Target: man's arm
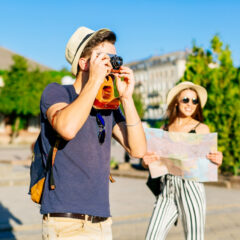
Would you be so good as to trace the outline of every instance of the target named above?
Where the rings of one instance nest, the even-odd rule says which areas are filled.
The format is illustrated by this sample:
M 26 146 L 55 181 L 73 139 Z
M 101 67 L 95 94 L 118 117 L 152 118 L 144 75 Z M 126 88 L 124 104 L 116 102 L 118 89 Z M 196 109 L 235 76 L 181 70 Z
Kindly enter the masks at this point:
M 132 157 L 141 158 L 146 152 L 146 140 L 144 131 L 142 125 L 141 121 L 136 110 L 132 96 L 133 91 L 134 87 L 134 78 L 132 70 L 126 67 L 121 67 L 120 72 L 117 79 L 117 86 L 121 101 L 124 111 L 126 119 L 126 124 L 125 122 L 121 122 L 115 125 L 113 129 L 113 136 L 126 150 Z M 124 81 L 121 81 L 122 76 L 124 79 Z
M 89 77 L 87 82 L 84 87 L 75 101 L 70 104 L 62 103 L 58 103 L 51 106 L 47 111 L 47 117 L 50 123 L 54 128 L 64 139 L 69 140 L 73 139 L 78 132 L 81 128 L 87 119 L 90 113 L 94 101 L 100 86 L 104 79 L 107 74 L 111 69 L 109 58 L 106 54 L 102 54 L 98 55 L 94 50 L 91 57 L 90 64 Z

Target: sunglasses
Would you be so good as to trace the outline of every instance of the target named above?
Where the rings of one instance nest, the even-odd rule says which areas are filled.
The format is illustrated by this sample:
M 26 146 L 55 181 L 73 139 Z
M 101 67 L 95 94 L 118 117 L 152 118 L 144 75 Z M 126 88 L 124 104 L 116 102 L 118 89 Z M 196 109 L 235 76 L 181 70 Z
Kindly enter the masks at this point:
M 98 137 L 100 144 L 102 144 L 104 142 L 105 138 L 105 122 L 103 118 L 100 113 L 97 113 L 96 116 L 96 120 L 99 128 Z
M 188 97 L 184 97 L 181 101 L 182 103 L 186 104 L 190 102 L 190 99 Z M 192 98 L 192 103 L 193 105 L 197 105 L 199 102 L 200 101 L 196 98 Z

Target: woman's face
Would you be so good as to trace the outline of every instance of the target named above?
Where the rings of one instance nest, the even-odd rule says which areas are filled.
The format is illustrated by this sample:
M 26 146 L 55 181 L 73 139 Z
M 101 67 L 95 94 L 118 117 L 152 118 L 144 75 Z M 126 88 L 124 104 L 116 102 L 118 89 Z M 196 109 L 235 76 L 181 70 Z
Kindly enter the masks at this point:
M 192 90 L 188 89 L 186 89 L 181 92 L 178 98 L 178 107 L 179 113 L 185 116 L 185 117 L 189 117 L 193 115 L 193 114 L 196 110 L 197 107 L 199 103 L 198 102 L 198 98 L 196 92 Z

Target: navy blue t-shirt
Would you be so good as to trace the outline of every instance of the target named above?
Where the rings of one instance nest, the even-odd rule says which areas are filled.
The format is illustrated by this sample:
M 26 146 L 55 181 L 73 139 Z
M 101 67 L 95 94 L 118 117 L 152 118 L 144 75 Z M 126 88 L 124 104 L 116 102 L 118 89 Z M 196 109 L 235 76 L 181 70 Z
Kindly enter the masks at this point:
M 106 134 L 104 143 L 100 144 L 98 138 L 99 127 L 96 121 L 96 110 L 92 109 L 90 114 L 82 127 L 77 134 L 75 138 L 70 141 L 66 141 L 62 140 L 58 149 L 55 160 L 53 171 L 56 189 L 51 191 L 49 188 L 49 172 L 47 175 L 45 183 L 40 212 L 43 214 L 52 213 L 75 213 L 86 214 L 95 216 L 110 217 L 109 194 L 110 153 L 111 144 L 112 130 L 115 124 L 125 120 L 120 110 L 109 110 L 105 111 L 101 110 L 100 113 L 104 119 L 105 123 Z M 47 109 L 54 104 L 62 102 L 71 103 L 70 95 L 65 87 L 56 83 L 52 83 L 47 86 L 43 92 L 40 105 L 41 113 L 41 137 L 45 158 L 50 150 L 50 145 L 53 146 L 56 139 L 56 133 L 52 128 L 47 118 L 46 113 Z M 67 87 L 71 91 L 74 101 L 78 96 L 73 85 Z

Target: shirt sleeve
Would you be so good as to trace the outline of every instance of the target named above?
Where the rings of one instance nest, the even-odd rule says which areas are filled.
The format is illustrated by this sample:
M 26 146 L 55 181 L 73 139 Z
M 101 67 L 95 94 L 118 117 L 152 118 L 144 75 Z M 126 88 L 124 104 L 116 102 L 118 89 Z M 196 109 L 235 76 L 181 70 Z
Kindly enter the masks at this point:
M 112 128 L 114 128 L 114 127 L 117 123 L 124 122 L 125 122 L 125 118 L 120 108 L 116 109 L 118 110 L 113 110 L 113 119 Z
M 65 103 L 69 104 L 70 102 L 69 95 L 67 91 L 64 87 L 57 83 L 51 83 L 45 88 L 42 94 L 40 104 L 40 108 L 41 112 L 45 119 L 47 119 L 47 117 L 46 113 L 49 108 L 50 107 L 55 104 L 58 103 Z

